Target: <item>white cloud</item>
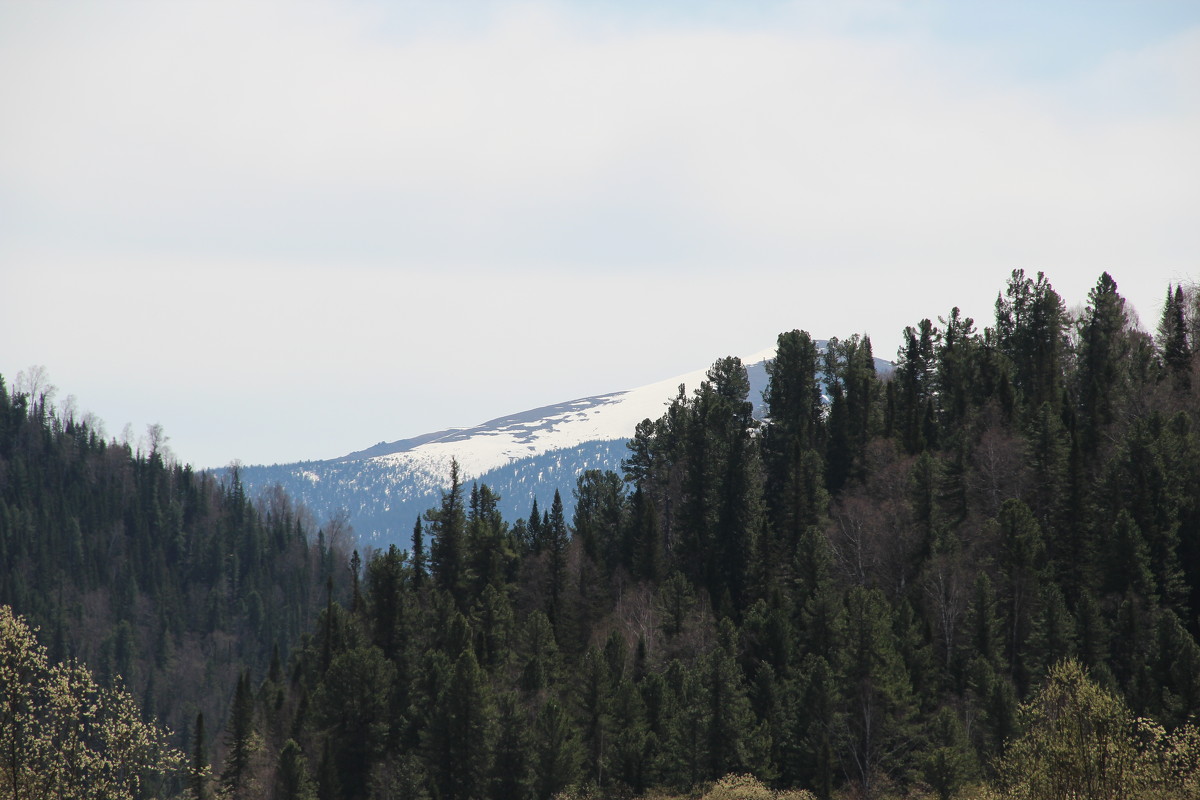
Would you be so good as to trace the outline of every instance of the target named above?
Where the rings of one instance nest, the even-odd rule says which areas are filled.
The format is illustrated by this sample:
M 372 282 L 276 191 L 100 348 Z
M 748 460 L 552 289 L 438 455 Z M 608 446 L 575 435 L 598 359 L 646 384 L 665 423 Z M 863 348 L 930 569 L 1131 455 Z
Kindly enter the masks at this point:
M 1150 320 L 1166 283 L 1194 270 L 1200 235 L 1192 217 L 1200 204 L 1200 28 L 1130 45 L 1051 76 L 1018 79 L 1003 70 L 1004 41 L 974 49 L 931 33 L 896 3 L 869 3 L 832 15 L 802 4 L 736 25 L 588 16 L 580 6 L 480 4 L 472 20 L 450 20 L 422 6 L 253 2 L 0 6 L 0 271 L 47 267 L 106 300 L 70 309 L 98 332 L 86 343 L 95 373 L 150 363 L 178 396 L 190 382 L 238 385 L 259 404 L 284 390 L 292 398 L 315 373 L 329 385 L 360 386 L 380 398 L 344 449 L 593 391 L 604 391 L 691 369 L 724 353 L 759 349 L 783 328 L 807 327 L 820 337 L 867 329 L 887 357 L 902 326 L 960 305 L 983 322 L 1009 268 L 1044 269 L 1069 301 L 1081 300 L 1101 269 L 1109 269 Z M 20 333 L 36 325 L 40 302 L 7 304 L 0 333 L 87 404 L 87 392 L 56 373 L 71 351 Z M 429 422 L 380 429 L 399 403 L 418 403 L 380 365 L 401 376 L 436 374 L 445 394 L 405 408 Z M 443 369 L 430 353 L 469 353 L 482 341 L 505 354 L 471 385 L 458 366 Z M 494 387 L 525 366 L 544 383 L 496 395 Z M 137 334 L 140 325 L 183 331 L 174 350 Z M 254 345 L 247 364 L 227 354 L 241 342 Z M 163 420 L 185 458 L 188 437 Z M 241 458 L 274 460 L 263 445 Z

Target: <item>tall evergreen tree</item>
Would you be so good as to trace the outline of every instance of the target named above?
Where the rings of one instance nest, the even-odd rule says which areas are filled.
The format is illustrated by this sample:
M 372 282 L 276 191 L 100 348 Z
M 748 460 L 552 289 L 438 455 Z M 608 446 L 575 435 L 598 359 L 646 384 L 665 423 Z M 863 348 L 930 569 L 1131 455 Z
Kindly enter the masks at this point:
M 938 336 L 938 332 L 929 319 L 923 319 L 916 328 L 907 327 L 904 332 L 904 345 L 900 351 L 894 379 L 898 383 L 897 400 L 897 422 L 902 444 L 909 453 L 919 453 L 930 445 L 936 445 L 936 441 L 930 442 L 927 434 L 932 433 L 926 423 L 927 417 L 932 417 L 935 387 L 935 340 Z
M 436 707 L 434 721 L 430 728 L 429 763 L 437 796 L 452 800 L 469 800 L 487 795 L 495 717 L 494 704 L 484 674 L 477 664 L 472 650 L 468 648 L 458 657 L 451 680 Z
M 1168 373 L 1178 389 L 1185 391 L 1191 387 L 1191 352 L 1193 343 L 1189 342 L 1185 303 L 1182 285 L 1176 286 L 1173 292 L 1169 284 L 1156 340 L 1156 345 Z
M 1105 271 L 1089 294 L 1089 301 L 1082 324 L 1079 359 L 1079 383 L 1080 413 L 1085 433 L 1084 443 L 1090 452 L 1096 448 L 1101 431 L 1113 421 L 1117 403 L 1121 401 L 1125 392 L 1123 362 L 1130 353 L 1124 335 L 1128 322 L 1124 299 L 1117 292 L 1117 284 Z
M 566 561 L 569 536 L 565 520 L 564 509 L 560 493 L 556 490 L 543 533 L 547 543 L 548 561 L 548 580 L 546 614 L 555 631 L 557 640 L 561 644 L 565 641 L 567 618 L 564 599 L 567 587 L 567 568 Z
M 414 525 L 411 542 L 412 548 L 411 561 L 413 573 L 413 581 L 414 587 L 419 589 L 423 586 L 426 575 L 426 561 L 424 545 L 424 534 L 420 517 L 418 517 Z
M 824 486 L 824 465 L 817 451 L 823 406 L 817 375 L 819 354 L 807 331 L 794 331 L 778 336 L 776 356 L 767 366 L 769 381 L 764 397 L 767 408 L 768 422 L 762 435 L 763 459 L 766 472 L 765 499 L 772 535 L 772 545 L 764 555 L 776 563 L 788 563 L 802 532 L 807 526 L 816 524 L 823 514 L 828 502 Z
M 846 598 L 846 645 L 840 655 L 840 671 L 847 705 L 845 750 L 853 765 L 853 775 L 864 797 L 875 797 L 879 781 L 885 774 L 897 772 L 905 763 L 905 757 L 914 744 L 913 717 L 915 711 L 910 680 L 899 652 L 892 625 L 893 611 L 880 590 L 852 587 Z
M 531 787 L 531 753 L 533 749 L 524 708 L 520 706 L 516 694 L 508 693 L 501 696 L 498 705 L 496 742 L 489 785 L 489 796 L 498 800 L 527 800 Z
M 583 752 L 578 736 L 566 711 L 557 700 L 549 699 L 538 713 L 535 729 L 534 774 L 534 797 L 538 800 L 550 800 L 553 796 L 576 783 L 580 776 Z
M 248 671 L 239 675 L 228 725 L 225 765 L 221 775 L 221 783 L 225 795 L 236 800 L 249 796 L 247 783 L 250 761 L 253 751 L 254 704 Z
M 436 585 L 454 597 L 461 607 L 465 606 L 466 567 L 465 536 L 466 520 L 457 460 L 452 460 L 450 489 L 443 492 L 440 508 L 427 512 L 427 518 L 430 523 L 430 534 L 433 538 L 430 555 L 432 573 Z
M 316 800 L 316 789 L 308 773 L 307 760 L 301 748 L 294 739 L 288 739 L 281 748 L 278 771 L 277 796 L 280 800 Z
M 996 303 L 996 338 L 1000 351 L 1008 357 L 1014 369 L 1015 384 L 1028 408 L 1037 408 L 1046 403 L 1057 409 L 1062 400 L 1062 385 L 1067 317 L 1064 303 L 1041 271 L 1034 280 L 1026 276 L 1023 269 L 1013 270 L 1004 296 L 998 296 Z

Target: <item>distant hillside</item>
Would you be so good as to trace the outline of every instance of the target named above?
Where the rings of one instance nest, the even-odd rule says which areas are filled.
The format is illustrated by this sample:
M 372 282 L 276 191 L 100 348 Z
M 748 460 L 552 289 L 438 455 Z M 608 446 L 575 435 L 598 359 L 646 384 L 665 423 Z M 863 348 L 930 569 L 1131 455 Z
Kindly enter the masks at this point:
M 340 588 L 349 582 L 343 566 L 347 554 L 313 542 L 290 500 L 275 492 L 254 506 L 237 481 L 219 482 L 209 475 L 166 460 L 152 447 L 147 454 L 102 438 L 86 424 L 49 406 L 44 398 L 9 392 L 0 376 L 0 601 L 37 627 L 53 661 L 80 658 L 108 685 L 123 684 L 141 704 L 147 720 L 157 717 L 177 732 L 182 744 L 200 711 L 217 730 L 228 712 L 228 699 L 242 669 L 264 672 L 276 652 L 284 658 L 327 599 L 325 579 L 335 577 Z
M 375 546 L 407 543 L 416 518 L 439 502 L 442 491 L 448 487 L 451 459 L 457 459 L 465 482 L 485 483 L 501 497 L 498 508 L 508 520 L 526 517 L 534 497 L 542 508 L 548 507 L 556 489 L 561 494 L 568 518 L 574 509 L 573 489 L 580 474 L 591 469 L 620 471 L 620 463 L 628 454 L 625 445 L 639 421 L 658 418 L 683 385 L 690 394 L 705 378 L 705 368 L 641 387 L 558 403 L 500 417 L 470 428 L 444 430 L 390 443 L 381 443 L 336 459 L 282 465 L 241 467 L 239 475 L 251 496 L 277 483 L 324 521 L 345 512 L 361 541 Z M 766 363 L 775 353 L 773 347 L 744 357 L 756 418 L 764 413 L 762 394 L 768 383 Z M 876 368 L 882 375 L 891 369 L 890 363 L 876 358 Z

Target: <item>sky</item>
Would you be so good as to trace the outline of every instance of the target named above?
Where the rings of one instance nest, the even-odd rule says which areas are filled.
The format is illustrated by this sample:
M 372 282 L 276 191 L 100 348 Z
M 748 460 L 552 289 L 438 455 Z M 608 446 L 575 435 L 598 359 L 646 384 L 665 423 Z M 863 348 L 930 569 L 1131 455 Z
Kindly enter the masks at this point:
M 540 405 L 639 386 L 770 346 L 779 332 L 800 327 L 817 338 L 869 334 L 877 356 L 893 359 L 904 328 L 959 308 L 986 326 L 1011 270 L 1042 271 L 1072 308 L 1106 270 L 1152 332 L 1168 284 L 1200 280 L 1200 5 L 1193 1 L 960 3 L 955 0 L 812 2 L 390 2 L 367 0 L 0 3 L 0 372 L 11 390 L 17 373 L 41 364 L 63 400 L 103 421 L 110 438 L 160 424 L 177 458 L 200 467 L 321 459 L 447 427 L 460 427 Z

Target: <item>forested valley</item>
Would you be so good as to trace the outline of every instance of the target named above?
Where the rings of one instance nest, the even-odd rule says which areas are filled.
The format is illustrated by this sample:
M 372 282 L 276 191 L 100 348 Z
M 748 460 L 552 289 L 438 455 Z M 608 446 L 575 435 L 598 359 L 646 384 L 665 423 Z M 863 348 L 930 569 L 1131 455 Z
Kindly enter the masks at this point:
M 819 350 L 806 331 L 780 333 L 761 423 L 752 417 L 745 369 L 735 357 L 717 360 L 701 387 L 681 388 L 660 419 L 639 423 L 620 473 L 591 471 L 579 476 L 572 519 L 560 501 L 505 521 L 488 486 L 463 483 L 455 470 L 441 503 L 415 522 L 410 548 L 358 552 L 336 525 L 314 525 L 280 493 L 247 499 L 235 475 L 226 483 L 104 437 L 35 396 L 0 390 L 0 601 L 40 629 L 40 645 L 10 613 L 1 622 L 0 798 L 161 796 L 327 800 L 599 797 L 814 798 L 1184 798 L 1200 796 L 1200 375 L 1200 299 L 1194 290 L 1170 286 L 1154 333 L 1141 330 L 1107 272 L 1073 313 L 1044 276 L 1015 271 L 998 294 L 993 321 L 980 327 L 958 309 L 906 329 L 893 373 L 876 374 L 870 338 L 855 334 Z M 81 729 L 58 696 L 88 695 L 125 709 L 117 717 L 151 744 L 131 756 L 101 725 Z M 123 758 L 114 787 L 93 795 L 65 741 Z M 65 678 L 75 657 L 106 689 Z

